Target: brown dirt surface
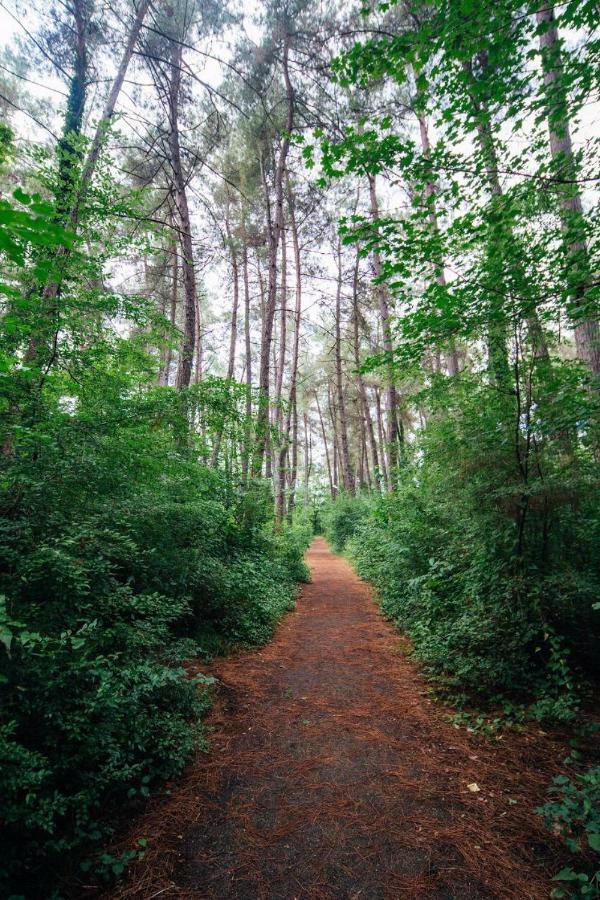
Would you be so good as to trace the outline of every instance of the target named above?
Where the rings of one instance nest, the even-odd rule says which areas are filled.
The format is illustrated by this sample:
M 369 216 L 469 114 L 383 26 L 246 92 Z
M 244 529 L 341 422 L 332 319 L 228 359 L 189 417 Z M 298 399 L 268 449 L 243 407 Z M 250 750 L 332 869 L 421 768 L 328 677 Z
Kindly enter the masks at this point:
M 421 898 L 444 900 L 475 898 L 548 898 L 551 877 L 565 862 L 558 844 L 548 835 L 533 808 L 544 800 L 545 788 L 561 767 L 561 747 L 535 729 L 494 742 L 453 726 L 404 651 L 406 643 L 378 611 L 369 587 L 358 578 L 345 560 L 332 554 L 323 539 L 316 539 L 307 553 L 313 581 L 302 589 L 296 610 L 285 617 L 270 645 L 216 661 L 209 670 L 219 681 L 215 705 L 208 718 L 210 750 L 201 753 L 169 795 L 154 798 L 123 839 L 122 850 L 143 836 L 149 840 L 146 856 L 134 866 L 127 881 L 104 895 L 113 898 L 235 898 L 239 900 L 287 900 Z

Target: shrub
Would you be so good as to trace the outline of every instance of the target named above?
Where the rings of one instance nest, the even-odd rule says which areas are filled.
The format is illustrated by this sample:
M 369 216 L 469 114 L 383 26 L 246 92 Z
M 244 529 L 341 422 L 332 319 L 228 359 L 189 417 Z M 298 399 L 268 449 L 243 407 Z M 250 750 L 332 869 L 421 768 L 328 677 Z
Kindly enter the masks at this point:
M 600 617 L 594 603 L 600 586 L 600 565 L 595 548 L 600 522 L 592 460 L 584 454 L 577 463 L 565 458 L 563 463 L 540 456 L 525 488 L 515 474 L 509 417 L 491 392 L 484 405 L 469 384 L 445 395 L 447 404 L 454 404 L 452 419 L 441 410 L 429 423 L 411 453 L 407 450 L 394 495 L 380 498 L 374 505 L 346 499 L 329 515 L 330 531 L 338 546 L 345 544 L 361 575 L 376 585 L 383 609 L 412 639 L 415 652 L 429 672 L 457 703 L 494 704 L 507 697 L 531 704 L 530 713 L 538 719 L 574 719 L 584 681 L 597 678 L 597 644 Z M 523 502 L 529 504 L 520 526 Z
M 342 493 L 334 500 L 329 502 L 323 509 L 322 516 L 324 532 L 335 552 L 344 552 L 348 541 L 352 538 L 363 521 L 367 519 L 373 503 L 370 498 L 366 496 L 353 497 Z
M 254 644 L 268 639 L 278 618 L 293 604 L 297 578 L 307 577 L 302 558 L 308 535 L 293 528 L 273 536 L 267 495 L 259 483 L 243 491 L 234 488 L 231 477 L 203 466 L 193 448 L 181 446 L 172 422 L 177 395 L 164 389 L 135 398 L 127 390 L 105 410 L 103 397 L 92 411 L 82 404 L 74 416 L 55 409 L 22 436 L 11 459 L 4 460 L 0 528 L 0 692 L 1 896 L 50 897 L 55 875 L 69 865 L 76 877 L 78 864 L 98 854 L 115 824 L 157 785 L 178 775 L 201 735 L 200 720 L 207 703 L 204 679 L 189 677 L 183 664 L 192 655 L 223 650 L 236 643 Z
M 542 815 L 549 830 L 563 838 L 569 849 L 576 853 L 594 853 L 600 859 L 600 768 L 595 767 L 570 779 L 564 775 L 556 777 L 549 792 L 554 798 L 536 810 L 538 814 Z M 562 884 L 553 891 L 552 896 L 557 898 L 570 897 L 600 897 L 600 866 L 596 865 L 596 872 L 576 872 L 571 868 L 564 869 L 554 878 Z

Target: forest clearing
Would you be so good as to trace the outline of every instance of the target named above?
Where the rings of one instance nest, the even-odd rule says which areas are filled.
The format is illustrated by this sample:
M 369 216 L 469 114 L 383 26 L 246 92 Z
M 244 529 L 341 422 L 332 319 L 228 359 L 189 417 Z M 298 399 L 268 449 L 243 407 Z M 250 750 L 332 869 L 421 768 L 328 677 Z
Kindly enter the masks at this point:
M 0 0 L 0 899 L 33 900 L 193 898 L 197 899 L 600 898 L 600 652 L 600 11 L 597 0 L 225 0 Z

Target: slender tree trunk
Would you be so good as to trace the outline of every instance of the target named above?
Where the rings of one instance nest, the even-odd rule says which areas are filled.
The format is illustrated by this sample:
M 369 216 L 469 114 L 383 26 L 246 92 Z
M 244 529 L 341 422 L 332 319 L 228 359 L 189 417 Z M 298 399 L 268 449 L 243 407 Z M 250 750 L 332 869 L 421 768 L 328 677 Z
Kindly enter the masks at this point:
M 363 377 L 360 368 L 359 312 L 358 283 L 360 257 L 357 251 L 353 280 L 353 339 L 354 358 L 359 396 L 362 407 L 362 414 L 365 424 L 373 461 L 375 479 L 381 490 L 381 472 L 379 464 L 379 458 L 370 406 Z
M 269 267 L 267 300 L 263 325 L 259 380 L 260 397 L 257 419 L 256 452 L 253 464 L 253 474 L 260 475 L 268 441 L 270 381 L 270 360 L 277 289 L 277 254 L 283 228 L 283 182 L 286 163 L 294 120 L 294 93 L 289 74 L 289 54 L 290 36 L 286 33 L 283 43 L 282 66 L 286 95 L 287 109 L 285 130 L 281 142 L 274 175 L 275 216 L 271 216 L 269 195 L 263 170 L 267 216 Z
M 380 451 L 379 458 L 381 462 L 381 469 L 384 482 L 389 485 L 390 481 L 386 459 L 386 445 L 381 402 L 381 397 L 379 389 L 375 386 L 374 390 L 376 405 L 377 420 Z
M 150 0 L 141 0 L 116 74 L 103 112 L 86 158 L 83 164 L 79 185 L 72 203 L 68 220 L 68 226 L 72 232 L 76 231 L 79 223 L 81 204 L 87 188 L 95 172 L 103 141 L 113 116 L 117 101 L 144 19 L 149 7 Z M 72 125 L 77 123 L 77 117 L 83 115 L 83 104 L 85 100 L 85 86 L 81 84 L 73 84 L 67 113 Z M 46 285 L 42 292 L 42 304 L 48 308 L 52 319 L 54 304 L 47 304 L 58 296 L 60 289 L 60 280 L 54 280 Z M 26 362 L 32 363 L 37 357 L 39 348 L 44 341 L 35 338 L 30 341 L 25 357 Z M 62 260 L 62 268 L 65 272 L 65 266 L 71 251 L 63 245 L 57 251 L 56 258 Z M 81 59 L 76 68 L 75 79 L 79 78 L 86 63 Z M 78 33 L 77 41 L 82 40 Z M 81 128 L 81 118 L 78 126 Z
M 338 271 L 336 293 L 335 322 L 335 360 L 337 399 L 337 407 L 338 413 L 342 477 L 345 490 L 352 495 L 355 491 L 355 480 L 350 459 L 347 423 L 343 381 L 341 338 L 341 304 L 343 276 L 341 242 L 338 238 L 337 255 Z
M 279 352 L 278 356 L 276 374 L 276 415 L 278 423 L 281 423 L 282 417 L 281 403 L 283 391 L 283 384 L 286 361 L 287 347 L 287 244 L 284 225 L 281 237 L 281 261 L 280 284 Z
M 81 138 L 88 82 L 89 58 L 87 43 L 87 33 L 89 21 L 86 5 L 82 0 L 75 0 L 72 7 L 75 56 L 73 74 L 70 80 L 62 134 L 57 146 L 58 166 L 58 181 L 56 191 L 56 221 L 63 226 L 70 224 L 73 211 L 78 202 L 78 195 L 81 189 L 78 185 L 79 166 L 82 162 L 83 156 L 79 142 Z M 58 295 L 60 287 L 58 281 L 43 285 L 37 284 L 31 293 L 41 299 L 41 307 L 45 314 L 41 318 L 39 331 L 30 333 L 25 354 L 25 363 L 32 363 L 37 360 L 42 366 L 46 356 L 50 355 L 51 334 L 56 328 L 56 304 L 52 302 Z M 66 247 L 60 247 L 55 255 L 66 262 L 70 254 Z
M 536 13 L 545 85 L 550 152 L 553 161 L 556 165 L 556 177 L 563 181 L 559 185 L 559 211 L 564 244 L 569 262 L 568 286 L 571 299 L 570 317 L 574 324 L 574 332 L 578 358 L 587 363 L 595 374 L 600 374 L 600 326 L 597 306 L 589 301 L 590 260 L 585 235 L 584 220 L 581 196 L 577 182 L 577 165 L 573 154 L 567 91 L 563 84 L 564 75 L 561 46 L 553 6 L 544 4 Z
M 178 292 L 178 243 L 174 242 L 172 250 L 172 269 L 171 280 L 170 311 L 169 317 L 171 326 L 174 330 L 176 323 Z M 172 349 L 170 343 L 166 350 L 163 369 L 161 375 L 161 383 L 165 385 L 169 385 L 169 376 L 172 359 Z
M 227 217 L 225 225 L 230 254 L 232 274 L 233 292 L 231 314 L 229 355 L 228 363 L 227 376 L 230 380 L 234 377 L 237 339 L 237 331 L 239 300 L 239 269 L 237 252 L 233 244 L 231 236 L 229 222 Z
M 315 393 L 315 397 L 324 446 L 326 462 L 331 498 L 335 499 L 337 491 L 334 484 L 334 480 L 332 472 L 332 468 L 326 431 L 317 391 Z
M 204 367 L 203 356 L 203 346 L 201 328 L 201 295 L 198 291 L 197 298 L 195 325 L 195 336 L 194 340 L 195 344 L 194 357 L 194 383 L 198 384 L 201 381 Z
M 196 321 L 198 304 L 193 255 L 193 247 L 185 178 L 182 164 L 179 135 L 179 110 L 181 83 L 182 46 L 179 42 L 171 41 L 171 64 L 169 70 L 169 147 L 170 157 L 169 162 L 172 170 L 175 206 L 176 207 L 182 256 L 182 267 L 184 294 L 184 309 L 183 334 L 180 349 L 176 379 L 176 387 L 180 389 L 187 388 L 191 380 L 196 339 Z
M 294 510 L 296 501 L 296 486 L 298 466 L 298 421 L 297 398 L 295 394 L 292 403 L 292 428 L 291 451 L 289 478 L 289 492 L 287 516 L 288 522 L 292 524 Z
M 242 477 L 245 484 L 247 482 L 252 438 L 251 422 L 252 418 L 252 368 L 251 345 L 250 310 L 250 297 L 247 244 L 245 230 L 245 217 L 244 220 L 244 241 L 242 253 L 242 264 L 244 295 L 244 323 L 245 357 L 246 399 L 245 405 L 246 427 L 244 450 L 242 456 Z
M 95 171 L 105 137 L 114 115 L 117 101 L 119 96 L 147 13 L 150 6 L 150 0 L 140 0 L 132 26 L 108 97 L 89 150 L 87 158 L 82 171 L 81 183 L 84 190 Z M 78 211 L 76 208 L 71 222 L 76 223 L 78 216 Z
M 310 502 L 309 488 L 312 464 L 312 437 L 309 430 L 308 416 L 306 412 L 303 415 L 304 437 L 304 505 L 308 506 Z
M 287 244 L 284 226 L 281 237 L 281 265 L 279 351 L 276 369 L 276 396 L 275 419 L 276 426 L 279 433 L 280 444 L 277 455 L 275 518 L 277 523 L 282 523 L 285 513 L 286 464 L 287 462 L 290 420 L 290 411 L 288 407 L 285 419 L 285 428 L 282 404 L 284 370 L 286 361 L 287 325 Z
M 332 432 L 333 475 L 334 486 L 336 493 L 339 493 L 339 473 L 342 467 L 339 447 L 337 410 L 331 394 L 331 386 L 328 382 L 327 388 L 328 398 L 328 409 Z
M 302 281 L 300 247 L 295 215 L 294 198 L 289 177 L 286 174 L 286 190 L 292 239 L 295 279 L 295 302 L 293 322 L 294 326 L 290 372 L 290 387 L 279 463 L 280 467 L 279 480 L 281 495 L 278 499 L 277 512 L 282 518 L 284 513 L 284 497 L 281 485 L 285 478 L 285 464 L 290 441 L 290 428 L 292 433 L 291 448 L 291 463 L 288 519 L 292 513 L 294 504 L 297 469 L 298 422 L 297 409 L 297 386 L 302 299 Z M 287 281 L 282 277 L 282 285 L 287 289 Z M 282 353 L 280 365 L 283 369 L 284 357 Z M 287 314 L 287 305 L 283 299 L 282 304 Z
M 383 283 L 378 282 L 375 287 L 380 314 L 382 327 L 384 351 L 388 357 L 387 374 L 387 418 L 388 454 L 389 464 L 387 470 L 387 483 L 389 492 L 394 489 L 395 470 L 398 464 L 398 445 L 399 437 L 397 419 L 397 395 L 392 363 L 393 347 L 391 328 L 391 318 L 389 310 L 387 291 Z M 369 175 L 370 210 L 373 220 L 378 219 L 380 214 L 376 190 L 375 176 Z M 374 271 L 376 280 L 381 277 L 382 269 L 381 259 L 378 250 L 372 253 Z

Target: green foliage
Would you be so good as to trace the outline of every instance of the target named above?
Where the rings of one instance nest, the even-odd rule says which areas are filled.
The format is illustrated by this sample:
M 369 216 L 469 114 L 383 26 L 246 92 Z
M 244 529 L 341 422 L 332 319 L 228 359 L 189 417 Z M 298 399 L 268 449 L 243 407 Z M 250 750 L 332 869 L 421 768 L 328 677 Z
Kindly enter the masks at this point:
M 367 496 L 352 497 L 342 493 L 334 500 L 329 502 L 321 511 L 321 520 L 323 524 L 324 532 L 335 552 L 343 552 L 349 541 L 356 533 L 360 526 L 367 518 L 373 506 L 373 501 Z
M 272 536 L 260 510 L 249 510 L 249 495 L 236 498 L 224 476 L 204 468 L 177 447 L 177 430 L 165 416 L 165 393 L 172 405 L 181 403 L 175 392 L 162 389 L 126 400 L 103 421 L 102 411 L 80 406 L 79 415 L 56 412 L 52 422 L 23 436 L 3 475 L 3 523 L 0 533 L 0 583 L 4 596 L 0 617 L 0 693 L 2 697 L 2 790 L 5 852 L 1 872 L 4 884 L 19 884 L 25 868 L 30 879 L 41 879 L 67 850 L 71 855 L 105 839 L 111 816 L 147 795 L 156 783 L 175 777 L 192 751 L 204 702 L 202 683 L 188 677 L 181 663 L 198 652 L 213 652 L 238 642 L 255 643 L 268 639 L 278 618 L 293 602 L 295 579 L 305 576 L 302 559 L 306 536 L 295 533 Z M 40 449 L 34 459 L 27 451 L 32 440 Z
M 385 612 L 413 639 L 415 651 L 429 672 L 458 703 L 494 704 L 507 697 L 535 701 L 528 712 L 539 719 L 572 720 L 576 713 L 581 679 L 598 677 L 595 649 L 599 628 L 598 615 L 593 606 L 600 584 L 600 571 L 594 547 L 600 525 L 592 452 L 558 461 L 551 440 L 546 447 L 540 437 L 528 466 L 527 481 L 516 461 L 513 400 L 502 401 L 492 389 L 478 388 L 466 374 L 459 383 L 446 382 L 437 386 L 432 418 L 399 475 L 397 489 L 391 497 L 381 498 L 365 519 L 363 502 L 358 501 L 354 520 L 342 505 L 340 512 L 342 528 L 363 518 L 347 548 L 361 574 L 376 585 Z M 562 415 L 579 401 L 566 380 L 561 389 L 564 400 Z M 522 452 L 526 436 L 518 434 L 518 445 Z
M 384 610 L 411 638 L 425 669 L 457 704 L 520 710 L 539 720 L 574 722 L 585 687 L 598 679 L 600 565 L 596 548 L 600 526 L 598 481 L 599 411 L 597 344 L 599 286 L 593 276 L 599 261 L 597 202 L 584 185 L 597 172 L 599 144 L 579 131 L 578 114 L 596 92 L 599 67 L 593 3 L 572 3 L 527 9 L 512 0 L 485 2 L 436 0 L 409 10 L 392 0 L 361 10 L 375 20 L 362 39 L 332 62 L 337 79 L 354 100 L 343 129 L 314 135 L 319 147 L 304 146 L 307 165 L 321 164 L 322 180 L 383 175 L 409 189 L 411 204 L 375 218 L 359 211 L 341 222 L 342 239 L 365 255 L 376 252 L 395 315 L 393 353 L 377 354 L 364 368 L 395 380 L 408 416 L 418 408 L 421 424 L 396 477 L 397 489 L 355 528 L 351 513 L 340 511 L 341 545 L 353 533 L 347 546 L 360 573 L 376 585 Z M 552 828 L 565 836 L 572 850 L 598 848 L 597 771 L 572 781 L 557 781 L 560 800 L 542 809 Z M 396 114 L 370 115 L 360 103 L 368 93 L 398 97 L 420 115 L 418 132 Z M 556 896 L 598 896 L 598 877 L 568 869 L 558 874 Z M 460 713 L 455 723 L 490 733 L 502 724 L 500 718 Z
M 211 376 L 185 391 L 156 386 L 157 359 L 147 352 L 163 325 L 147 297 L 120 295 L 102 287 L 103 260 L 119 254 L 127 240 L 114 229 L 112 190 L 103 173 L 92 194 L 93 209 L 83 208 L 77 241 L 53 224 L 52 207 L 38 197 L 15 192 L 15 204 L 1 201 L 7 303 L 0 340 L 2 453 L 0 463 L 0 762 L 1 827 L 0 894 L 48 897 L 58 873 L 77 879 L 90 869 L 104 879 L 118 877 L 132 857 L 114 859 L 101 851 L 113 828 L 160 784 L 178 775 L 201 736 L 201 718 L 207 704 L 207 679 L 188 675 L 186 659 L 268 639 L 281 614 L 292 606 L 298 579 L 307 577 L 302 557 L 309 535 L 298 526 L 273 535 L 271 498 L 265 485 L 241 480 L 238 452 L 248 433 L 245 386 Z M 99 251 L 92 256 L 83 253 L 84 237 Z M 56 292 L 45 290 L 59 277 Z M 218 444 L 221 456 L 209 464 Z
M 596 767 L 575 776 L 571 779 L 564 775 L 556 777 L 549 791 L 553 799 L 535 811 L 544 817 L 545 824 L 552 833 L 560 835 L 572 852 L 597 855 L 600 861 L 600 768 Z M 564 869 L 555 876 L 555 881 L 561 882 L 561 886 L 553 891 L 552 896 L 557 898 L 574 897 L 600 897 L 600 868 L 594 873 L 576 872 L 571 868 Z

